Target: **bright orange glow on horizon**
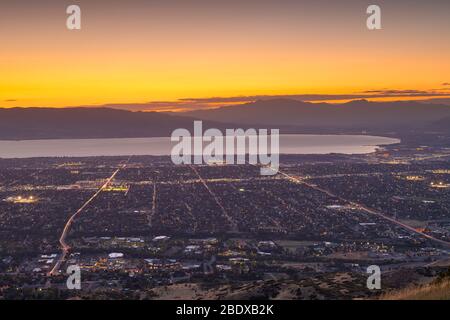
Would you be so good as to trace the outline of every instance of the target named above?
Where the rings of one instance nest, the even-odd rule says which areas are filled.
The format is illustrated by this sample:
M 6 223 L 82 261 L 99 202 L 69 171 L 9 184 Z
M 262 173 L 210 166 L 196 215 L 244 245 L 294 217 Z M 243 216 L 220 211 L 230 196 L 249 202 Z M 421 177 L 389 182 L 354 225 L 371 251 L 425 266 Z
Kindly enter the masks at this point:
M 450 81 L 450 43 L 442 36 L 450 33 L 450 25 L 439 18 L 449 5 L 435 3 L 432 11 L 423 10 L 425 25 L 420 19 L 418 24 L 411 20 L 426 4 L 419 5 L 407 14 L 399 5 L 387 4 L 383 30 L 371 32 L 365 28 L 364 6 L 356 1 L 348 1 L 344 8 L 332 5 L 333 10 L 324 10 L 325 4 L 303 4 L 297 1 L 285 1 L 282 6 L 266 1 L 231 2 L 219 4 L 199 0 L 188 4 L 175 1 L 150 1 L 148 6 L 137 0 L 127 2 L 111 1 L 110 6 L 104 6 L 98 1 L 79 1 L 83 11 L 83 27 L 81 31 L 68 31 L 65 27 L 65 6 L 56 1 L 45 0 L 41 6 L 25 3 L 21 7 L 0 3 L 0 36 L 2 42 L 0 56 L 0 107 L 57 107 L 130 103 L 145 103 L 151 101 L 176 101 L 181 98 L 197 98 L 266 95 L 321 94 L 353 94 L 369 90 L 393 89 L 398 90 L 446 90 L 440 84 Z M 172 111 L 184 110 L 174 105 Z M 415 99 L 399 97 L 390 100 Z

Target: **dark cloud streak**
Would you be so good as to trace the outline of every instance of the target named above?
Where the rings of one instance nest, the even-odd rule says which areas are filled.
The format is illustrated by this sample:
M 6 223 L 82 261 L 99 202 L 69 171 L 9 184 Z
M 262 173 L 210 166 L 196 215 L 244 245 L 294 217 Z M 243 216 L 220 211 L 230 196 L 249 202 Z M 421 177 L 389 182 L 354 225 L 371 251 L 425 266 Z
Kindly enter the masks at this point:
M 333 95 L 327 94 L 309 94 L 287 95 L 261 95 L 245 96 L 223 97 L 197 98 L 184 98 L 174 101 L 151 101 L 146 103 L 118 104 L 108 104 L 103 106 L 106 107 L 130 110 L 135 111 L 157 111 L 166 112 L 189 111 L 203 109 L 208 109 L 228 105 L 250 103 L 259 100 L 284 99 L 290 99 L 308 102 L 334 101 L 360 99 L 391 98 L 417 98 L 444 97 L 448 97 L 450 93 L 431 90 L 427 91 L 419 90 L 403 90 L 386 89 L 382 90 L 370 90 L 357 94 L 337 94 Z

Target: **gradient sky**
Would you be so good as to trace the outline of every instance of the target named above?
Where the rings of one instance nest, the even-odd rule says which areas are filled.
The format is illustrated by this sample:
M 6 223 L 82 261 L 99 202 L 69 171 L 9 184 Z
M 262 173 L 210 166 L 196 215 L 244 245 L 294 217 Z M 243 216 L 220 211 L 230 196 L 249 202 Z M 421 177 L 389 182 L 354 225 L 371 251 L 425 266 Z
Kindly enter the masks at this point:
M 169 101 L 186 98 L 228 97 L 258 95 L 324 94 L 352 94 L 370 90 L 449 90 L 450 74 L 450 0 L 421 1 L 415 0 L 370 1 L 358 0 L 329 1 L 273 0 L 157 0 L 106 0 L 41 0 L 32 1 L 0 1 L 0 106 L 47 106 L 54 107 L 116 103 L 144 103 L 150 101 Z M 82 10 L 82 31 L 70 31 L 66 29 L 66 7 L 71 4 L 79 4 Z M 369 4 L 381 5 L 383 30 L 371 31 L 366 29 L 366 9 Z

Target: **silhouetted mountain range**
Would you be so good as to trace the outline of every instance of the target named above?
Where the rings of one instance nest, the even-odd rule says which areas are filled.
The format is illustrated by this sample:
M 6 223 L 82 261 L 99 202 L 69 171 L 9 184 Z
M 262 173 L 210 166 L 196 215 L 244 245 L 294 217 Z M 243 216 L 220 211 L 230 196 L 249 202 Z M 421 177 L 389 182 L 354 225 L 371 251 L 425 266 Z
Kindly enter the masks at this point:
M 13 108 L 11 109 L 0 109 L 0 139 L 9 139 L 13 140 L 26 139 L 83 138 L 118 138 L 170 136 L 173 130 L 177 128 L 186 128 L 192 132 L 193 120 L 185 117 L 153 112 L 134 112 L 105 108 L 68 108 L 64 109 L 44 108 Z M 224 128 L 225 124 L 205 121 L 204 127 Z
M 430 130 L 442 131 L 446 131 L 449 132 L 450 130 L 450 117 L 445 117 L 435 122 L 430 126 L 429 127 Z
M 325 130 L 332 129 L 365 130 L 392 130 L 397 131 L 429 128 L 429 126 L 450 116 L 450 106 L 425 104 L 414 102 L 371 102 L 364 100 L 357 100 L 342 104 L 312 103 L 286 99 L 277 99 L 275 100 L 263 100 L 236 106 L 224 107 L 215 109 L 186 112 L 183 115 L 207 120 L 241 124 L 265 124 L 273 126 L 294 126 L 306 129 L 321 129 Z
M 204 120 L 204 128 L 217 128 L 223 130 L 227 128 L 249 127 L 262 128 L 280 128 L 282 132 L 296 133 L 309 132 L 320 133 L 357 132 L 366 131 L 379 134 L 397 132 L 450 131 L 450 106 L 434 105 L 412 102 L 369 102 L 362 99 L 342 104 L 310 103 L 286 99 L 274 99 L 215 109 L 179 113 L 135 112 L 105 108 L 67 108 L 63 109 L 43 108 L 22 108 L 0 109 L 0 139 L 44 139 L 77 138 L 117 138 L 170 136 L 175 128 L 185 128 L 192 132 L 194 118 Z

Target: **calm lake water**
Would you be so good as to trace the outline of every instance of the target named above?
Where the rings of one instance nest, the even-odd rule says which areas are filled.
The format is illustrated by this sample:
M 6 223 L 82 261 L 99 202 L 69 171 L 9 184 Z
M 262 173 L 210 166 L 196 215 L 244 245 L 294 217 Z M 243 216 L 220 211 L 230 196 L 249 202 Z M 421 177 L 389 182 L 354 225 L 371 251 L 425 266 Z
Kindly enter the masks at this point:
M 96 156 L 148 155 L 170 155 L 171 149 L 177 143 L 171 142 L 169 137 L 156 137 L 154 138 L 131 138 L 109 139 L 66 139 L 44 140 L 0 141 L 0 158 L 58 157 L 65 156 L 75 157 Z M 354 135 L 317 135 L 296 134 L 292 135 L 280 135 L 280 153 L 285 154 L 327 154 L 331 153 L 352 154 L 362 154 L 374 152 L 379 146 L 392 144 L 401 142 L 397 139 L 376 136 Z

